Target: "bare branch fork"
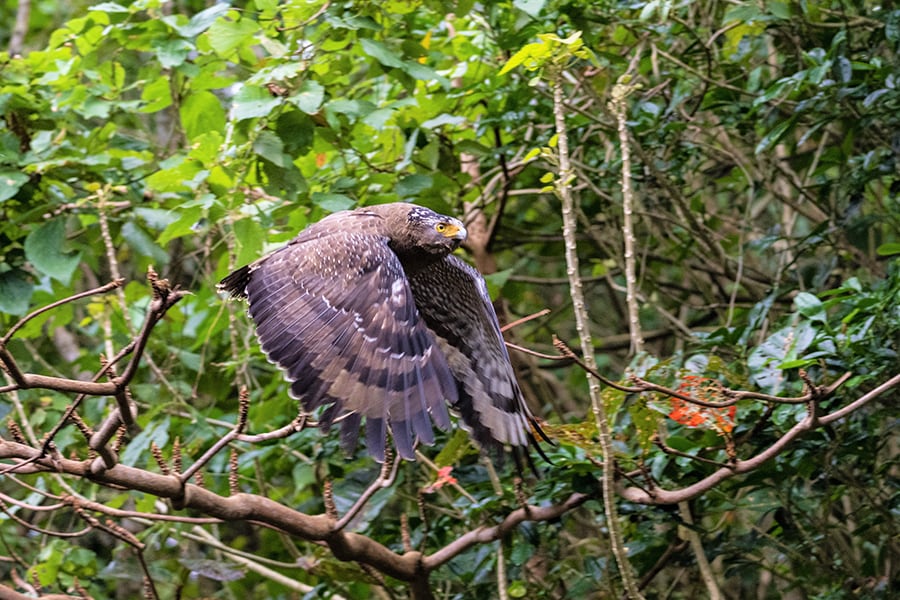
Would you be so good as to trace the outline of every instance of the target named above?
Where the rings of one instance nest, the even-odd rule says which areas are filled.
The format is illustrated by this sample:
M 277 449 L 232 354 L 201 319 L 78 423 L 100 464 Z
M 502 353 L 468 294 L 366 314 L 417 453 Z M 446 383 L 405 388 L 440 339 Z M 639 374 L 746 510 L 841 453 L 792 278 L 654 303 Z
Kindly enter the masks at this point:
M 72 418 L 83 399 L 88 396 L 112 396 L 118 405 L 89 439 L 89 446 L 101 455 L 91 468 L 103 469 L 115 464 L 116 458 L 106 445 L 122 424 L 134 429 L 135 408 L 127 388 L 137 371 L 141 357 L 154 327 L 171 307 L 188 292 L 171 287 L 167 280 L 159 278 L 154 269 L 150 266 L 147 277 L 153 293 L 143 325 L 137 337 L 123 348 L 114 357 L 109 357 L 90 382 L 22 372 L 7 346 L 12 336 L 28 322 L 47 311 L 73 301 L 119 288 L 125 280 L 118 279 L 99 287 L 67 297 L 31 312 L 14 325 L 0 340 L 0 364 L 14 383 L 0 388 L 0 393 L 23 389 L 39 388 L 79 394 L 58 422 L 44 438 L 40 454 L 41 458 L 50 452 L 53 438 Z M 131 357 L 121 375 L 112 377 L 106 382 L 98 381 L 113 372 L 114 366 L 125 357 Z M 19 463 L 6 467 L 0 474 L 22 469 L 26 463 Z

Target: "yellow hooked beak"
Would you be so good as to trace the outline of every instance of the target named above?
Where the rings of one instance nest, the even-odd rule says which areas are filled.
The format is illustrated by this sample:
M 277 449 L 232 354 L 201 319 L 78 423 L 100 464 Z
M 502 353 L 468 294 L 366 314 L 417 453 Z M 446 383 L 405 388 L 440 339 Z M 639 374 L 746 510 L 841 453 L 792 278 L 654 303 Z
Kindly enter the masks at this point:
M 435 225 L 435 230 L 446 238 L 456 238 L 462 240 L 466 239 L 467 235 L 467 232 L 462 222 L 455 219 L 440 222 Z

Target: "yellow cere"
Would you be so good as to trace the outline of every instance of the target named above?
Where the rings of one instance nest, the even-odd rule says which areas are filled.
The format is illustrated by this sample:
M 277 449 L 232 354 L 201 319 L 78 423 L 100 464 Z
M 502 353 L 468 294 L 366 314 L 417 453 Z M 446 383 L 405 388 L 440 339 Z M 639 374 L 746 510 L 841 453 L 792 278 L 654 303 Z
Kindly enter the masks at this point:
M 452 237 L 458 233 L 459 229 L 456 225 L 441 222 L 435 225 L 435 230 L 440 233 L 447 237 Z

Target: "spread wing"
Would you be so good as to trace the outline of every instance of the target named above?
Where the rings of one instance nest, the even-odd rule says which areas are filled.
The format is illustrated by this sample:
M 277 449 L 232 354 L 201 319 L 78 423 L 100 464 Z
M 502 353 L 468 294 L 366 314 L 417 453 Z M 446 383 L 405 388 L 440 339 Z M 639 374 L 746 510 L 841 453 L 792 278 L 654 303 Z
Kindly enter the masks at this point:
M 388 246 L 388 238 L 371 228 L 355 226 L 356 218 L 327 219 L 301 233 L 292 243 L 223 280 L 219 287 L 247 298 L 263 352 L 282 369 L 291 383 L 290 390 L 308 412 L 327 405 L 321 417 L 324 428 L 340 419 L 342 445 L 349 451 L 356 445 L 360 423 L 364 416 L 368 453 L 383 462 L 387 427 L 390 427 L 399 455 L 413 460 L 415 440 L 428 444 L 434 441 L 429 415 L 440 428 L 448 429 L 450 422 L 445 402 L 457 402 L 457 387 L 446 360 L 435 339 L 418 314 L 414 298 L 399 259 Z
M 474 438 L 484 448 L 495 451 L 507 446 L 511 447 L 518 463 L 523 456 L 530 460 L 527 450 L 529 445 L 537 447 L 534 432 L 546 438 L 528 408 L 518 385 L 484 281 L 478 271 L 452 255 L 410 276 L 409 281 L 419 312 L 434 334 L 459 385 L 457 402 L 450 402 Z

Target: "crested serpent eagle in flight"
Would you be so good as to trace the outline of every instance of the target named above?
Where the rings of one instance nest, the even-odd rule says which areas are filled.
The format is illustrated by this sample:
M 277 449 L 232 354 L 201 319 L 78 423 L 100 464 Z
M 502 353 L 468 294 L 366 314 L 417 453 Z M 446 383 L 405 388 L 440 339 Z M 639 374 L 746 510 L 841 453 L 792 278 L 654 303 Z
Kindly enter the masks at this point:
M 530 465 L 529 444 L 542 454 L 535 436 L 547 439 L 528 407 L 517 383 L 484 280 L 477 270 L 452 254 L 467 236 L 463 222 L 410 203 L 391 203 L 335 213 L 308 227 L 283 247 L 232 273 L 221 281 L 218 289 L 247 300 L 263 353 L 284 371 L 292 394 L 308 413 L 325 406 L 319 421 L 325 430 L 340 420 L 342 446 L 349 452 L 355 447 L 363 420 L 367 450 L 378 462 L 384 461 L 386 437 L 389 430 L 400 457 L 413 460 L 415 443 L 433 444 L 432 421 L 443 430 L 450 426 L 448 406 L 457 413 L 477 445 L 495 455 L 509 448 L 520 468 L 523 456 Z

